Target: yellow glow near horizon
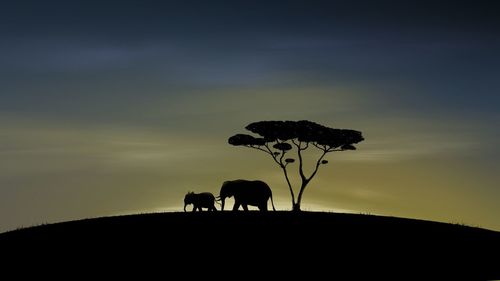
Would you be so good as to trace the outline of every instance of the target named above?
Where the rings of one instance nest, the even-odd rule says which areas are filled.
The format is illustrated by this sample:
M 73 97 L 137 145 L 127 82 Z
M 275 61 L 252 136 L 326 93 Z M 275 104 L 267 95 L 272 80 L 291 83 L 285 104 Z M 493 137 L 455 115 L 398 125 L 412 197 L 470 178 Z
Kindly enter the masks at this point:
M 265 153 L 227 145 L 227 138 L 235 133 L 244 132 L 244 126 L 265 112 L 266 119 L 285 119 L 292 115 L 287 111 L 269 113 L 274 104 L 261 106 L 262 100 L 256 99 L 253 104 L 231 104 L 230 112 L 243 112 L 230 119 L 213 113 L 222 110 L 221 103 L 231 95 L 220 94 L 219 102 L 208 103 L 209 97 L 200 97 L 200 102 L 182 106 L 185 110 L 169 113 L 177 117 L 175 126 L 166 129 L 99 125 L 89 127 L 69 126 L 57 120 L 35 120 L 8 115 L 0 125 L 4 135 L 0 176 L 3 180 L 3 195 L 0 200 L 0 230 L 8 230 L 21 225 L 124 213 L 142 210 L 182 210 L 182 198 L 187 191 L 210 191 L 217 194 L 222 181 L 241 178 L 264 180 L 272 186 L 278 210 L 291 209 L 290 196 L 281 172 Z M 334 123 L 335 116 L 328 114 L 330 99 L 326 98 L 320 103 L 324 91 L 309 90 L 317 95 L 310 101 L 320 115 L 311 113 L 302 115 L 300 119 L 309 119 L 326 125 L 362 130 L 366 140 L 358 145 L 358 151 L 333 153 L 326 156 L 330 163 L 323 166 L 304 194 L 303 209 L 310 210 L 367 213 L 465 223 L 500 230 L 500 223 L 494 215 L 498 207 L 494 199 L 500 195 L 493 187 L 497 176 L 468 161 L 471 149 L 477 149 L 477 138 L 472 135 L 459 136 L 445 121 L 430 123 L 426 120 L 410 119 L 373 119 L 346 118 Z M 289 104 L 291 109 L 308 108 L 306 95 L 295 94 L 301 104 Z M 352 108 L 336 116 L 348 116 L 359 104 L 352 100 Z M 292 179 L 297 183 L 295 166 L 290 165 Z M 343 95 L 344 103 L 349 103 L 347 95 Z M 263 100 L 269 90 L 261 92 Z M 209 114 L 211 119 L 197 118 Z M 23 210 L 12 214 L 12 209 Z M 250 113 L 255 107 L 259 112 Z M 441 130 L 446 125 L 449 130 Z

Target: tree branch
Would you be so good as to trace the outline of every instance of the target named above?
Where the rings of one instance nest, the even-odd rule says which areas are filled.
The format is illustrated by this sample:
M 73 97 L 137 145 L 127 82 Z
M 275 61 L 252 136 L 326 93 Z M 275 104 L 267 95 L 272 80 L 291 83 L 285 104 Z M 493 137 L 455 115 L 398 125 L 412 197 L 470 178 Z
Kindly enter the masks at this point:
M 270 154 L 274 161 L 281 167 L 283 166 L 274 154 L 268 144 L 267 142 L 264 146 L 267 148 L 267 152 L 265 149 L 264 151 L 269 154 Z
M 299 166 L 299 174 L 303 183 L 306 181 L 306 177 L 303 170 L 303 159 L 301 151 L 307 148 L 307 147 L 303 149 L 301 147 L 301 143 L 303 142 L 297 142 L 293 141 L 293 142 L 296 146 L 298 150 Z
M 295 203 L 295 195 L 290 181 L 288 176 L 288 172 L 287 171 L 286 166 L 282 166 L 282 169 L 284 173 L 289 189 L 290 193 L 291 193 L 292 201 L 292 207 Z
M 307 180 L 307 182 L 310 182 L 312 179 L 316 174 L 318 170 L 320 165 L 321 165 L 321 161 L 322 161 L 324 157 L 328 152 L 326 149 L 319 158 L 316 163 L 316 164 L 315 168 L 313 172 Z
M 304 141 L 305 145 L 302 149 L 302 144 L 303 142 L 297 140 L 297 141 L 294 139 L 292 139 L 292 143 L 295 145 L 296 145 L 297 148 L 301 150 L 306 150 L 308 148 L 309 144 L 309 142 L 305 142 Z
M 292 199 L 292 207 L 294 203 L 295 205 L 295 195 L 293 190 L 292 185 L 290 181 L 286 167 L 288 164 L 289 163 L 283 164 L 283 160 L 286 153 L 285 149 L 284 151 L 283 149 L 278 163 L 277 157 L 276 156 L 275 161 L 279 164 L 282 169 L 290 191 Z M 276 143 L 283 143 L 278 141 L 277 139 Z M 266 145 L 266 147 L 270 150 L 269 146 Z
M 266 153 L 270 154 L 269 151 L 266 150 L 261 148 L 260 146 L 249 145 L 245 145 L 245 147 L 251 148 L 262 151 Z
M 325 151 L 326 148 L 325 147 L 318 144 L 314 142 L 312 144 L 317 148 L 320 150 Z
M 279 160 L 279 161 L 281 165 L 286 165 L 284 164 L 283 163 L 283 159 L 286 153 L 286 151 L 282 151 L 281 156 Z

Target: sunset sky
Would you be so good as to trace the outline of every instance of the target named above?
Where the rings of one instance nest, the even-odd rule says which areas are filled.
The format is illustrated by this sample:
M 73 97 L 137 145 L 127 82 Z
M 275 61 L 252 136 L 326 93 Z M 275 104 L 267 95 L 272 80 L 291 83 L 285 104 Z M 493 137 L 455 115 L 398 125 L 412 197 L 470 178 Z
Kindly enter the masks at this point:
M 332 153 L 304 194 L 302 209 L 376 214 L 460 223 L 500 230 L 500 146 L 500 10 L 487 1 L 383 1 L 26 1 L 2 1 L 0 11 L 0 232 L 31 225 L 92 217 L 145 212 L 182 211 L 184 194 L 189 191 L 217 193 L 223 181 L 237 178 L 265 180 L 272 187 L 276 207 L 281 210 L 291 210 L 290 196 L 281 172 L 268 156 L 253 150 L 229 145 L 226 140 L 235 133 L 246 133 L 244 127 L 252 122 L 263 120 L 310 120 L 330 127 L 355 129 L 363 132 L 365 138 L 356 151 Z

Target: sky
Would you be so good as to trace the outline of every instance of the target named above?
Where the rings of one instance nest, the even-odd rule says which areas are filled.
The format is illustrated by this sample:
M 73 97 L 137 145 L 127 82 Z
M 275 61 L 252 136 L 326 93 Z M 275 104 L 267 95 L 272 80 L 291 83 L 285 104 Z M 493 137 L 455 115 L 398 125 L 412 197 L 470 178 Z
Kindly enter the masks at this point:
M 266 181 L 272 187 L 276 209 L 291 210 L 291 198 L 281 172 L 267 155 L 248 149 L 229 145 L 226 139 L 237 133 L 246 133 L 244 127 L 252 122 L 264 120 L 309 120 L 331 127 L 361 130 L 365 138 L 356 151 L 332 153 L 304 194 L 301 209 L 397 216 L 464 224 L 500 230 L 500 175 L 497 163 L 500 153 L 500 10 L 490 1 L 195 1 L 20 1 L 2 1 L 0 10 L 0 232 L 27 226 L 84 218 L 136 213 L 182 211 L 184 193 L 209 191 L 217 194 L 223 181 L 234 179 L 258 179 Z

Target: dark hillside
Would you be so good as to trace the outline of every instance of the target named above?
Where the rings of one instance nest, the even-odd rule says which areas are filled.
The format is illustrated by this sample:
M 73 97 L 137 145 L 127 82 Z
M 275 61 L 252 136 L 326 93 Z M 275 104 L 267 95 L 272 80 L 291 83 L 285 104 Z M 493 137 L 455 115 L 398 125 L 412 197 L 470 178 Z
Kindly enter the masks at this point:
M 500 251 L 500 232 L 458 225 L 400 218 L 363 215 L 305 212 L 298 213 L 288 212 L 220 212 L 206 213 L 162 213 L 99 218 L 45 225 L 0 234 L 0 247 L 11 256 L 21 255 L 30 259 L 49 253 L 63 259 L 80 259 L 89 254 L 93 256 L 92 260 L 133 260 L 137 262 L 158 254 L 161 260 L 167 259 L 174 270 L 179 266 L 193 265 L 211 267 L 220 267 L 221 263 L 231 265 L 227 270 L 243 267 L 248 269 L 248 274 L 255 274 L 254 267 L 259 264 L 272 271 L 283 270 L 283 274 L 297 273 L 340 275 L 354 278 L 372 276 L 399 276 L 403 279 L 419 276 L 433 276 L 461 278 L 468 277 L 478 280 L 500 278 L 500 263 L 497 256 Z M 252 264 L 250 270 L 243 264 Z

